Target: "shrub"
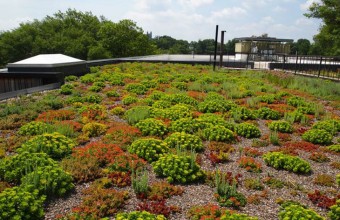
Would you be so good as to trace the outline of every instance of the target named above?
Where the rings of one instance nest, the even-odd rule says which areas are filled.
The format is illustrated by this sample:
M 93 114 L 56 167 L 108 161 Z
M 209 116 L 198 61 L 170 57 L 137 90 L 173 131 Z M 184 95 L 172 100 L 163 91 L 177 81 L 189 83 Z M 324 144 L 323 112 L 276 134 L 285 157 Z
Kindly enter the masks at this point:
M 65 171 L 69 172 L 77 183 L 88 182 L 94 180 L 102 175 L 102 170 L 101 172 L 100 164 L 96 158 L 94 157 L 71 157 L 69 158 L 65 158 L 61 161 L 61 165 Z
M 126 172 L 130 171 L 130 172 L 138 170 L 143 167 L 145 166 L 146 162 L 142 159 L 137 156 L 138 155 L 128 153 L 124 153 L 116 156 L 113 162 L 108 165 L 108 169 L 112 171 L 121 171 Z
M 96 94 L 89 94 L 83 97 L 83 99 L 84 102 L 92 103 L 96 103 L 99 104 L 102 100 L 103 99 L 100 95 Z
M 234 124 L 228 123 L 220 116 L 215 114 L 209 113 L 208 113 L 200 115 L 196 120 L 195 118 L 195 125 L 196 129 L 204 129 L 210 127 L 214 125 L 220 125 L 233 131 L 235 127 Z
M 63 79 L 67 82 L 75 81 L 79 78 L 77 76 L 73 75 L 68 75 L 70 76 L 67 76 Z
M 195 123 L 194 119 L 190 118 L 182 118 L 171 122 L 170 126 L 170 130 L 174 132 L 183 132 L 193 134 L 196 130 L 194 123 Z
M 130 172 L 126 172 L 114 171 L 115 172 L 111 172 L 108 174 L 108 178 L 113 186 L 118 187 L 123 187 L 130 186 L 131 184 L 131 177 Z
M 93 84 L 93 85 L 88 88 L 89 91 L 96 92 L 100 92 L 103 88 L 103 87 L 96 85 Z
M 34 171 L 37 167 L 52 166 L 56 164 L 56 163 L 53 159 L 49 158 L 47 154 L 43 153 L 30 153 L 26 151 L 19 154 L 10 157 L 6 157 L 2 160 L 0 160 L 0 178 L 10 183 L 20 183 L 21 178 L 29 173 Z
M 60 134 L 60 133 L 55 132 L 51 134 L 44 134 L 36 136 L 31 139 L 22 145 L 22 148 L 19 148 L 18 151 L 19 152 L 27 151 L 31 153 L 38 153 L 43 152 L 47 154 L 51 157 L 55 159 L 60 159 L 70 154 L 71 154 L 72 150 L 75 145 L 75 143 L 70 139 L 65 136 Z
M 316 123 L 313 125 L 312 129 L 322 129 L 328 132 L 333 135 L 335 135 L 339 130 L 340 132 L 340 122 L 337 120 L 326 120 L 324 121 L 320 121 Z
M 167 179 L 170 183 L 174 182 L 187 183 L 198 181 L 204 177 L 204 173 L 196 163 L 192 157 L 188 156 L 179 156 L 171 154 L 167 154 L 159 158 L 160 159 L 152 164 L 154 170 L 157 175 L 167 177 Z
M 336 182 L 339 187 L 340 185 L 340 173 L 336 175 Z
M 307 208 L 297 203 L 293 202 L 286 202 L 281 205 L 280 210 L 278 216 L 280 220 L 291 219 L 301 219 L 320 220 L 325 220 L 313 210 Z
M 43 219 L 44 215 L 43 204 L 45 200 L 45 196 L 39 196 L 38 190 L 34 190 L 30 192 L 20 187 L 12 187 L 14 188 L 9 188 L 0 193 L 0 219 Z
M 264 153 L 263 158 L 266 164 L 275 168 L 276 169 L 282 169 L 296 173 L 308 173 L 311 171 L 311 167 L 309 163 L 300 158 L 296 156 L 287 155 L 280 152 L 269 152 L 265 154 Z
M 277 111 L 271 109 L 267 107 L 263 107 L 261 108 L 257 111 L 257 113 L 259 118 L 263 119 L 278 120 L 280 117 L 280 113 Z
M 216 171 L 208 171 L 206 174 L 205 183 L 212 187 L 216 187 L 217 180 L 218 181 L 222 181 L 221 178 L 224 178 L 226 182 L 228 182 L 230 186 L 231 185 L 235 183 L 237 187 L 240 184 L 242 175 L 238 173 L 234 175 L 233 174 L 232 172 L 223 172 L 219 170 L 214 170 Z
M 327 149 L 334 152 L 339 153 L 340 153 L 340 144 L 336 144 L 334 145 L 328 146 Z
M 92 122 L 85 124 L 82 129 L 82 131 L 86 136 L 91 137 L 97 137 L 105 133 L 107 129 L 107 126 L 103 124 L 95 122 Z
M 112 91 L 108 91 L 106 94 L 106 96 L 110 98 L 111 97 L 115 97 L 116 98 L 120 97 L 120 94 L 115 90 L 110 90 Z
M 183 132 L 175 132 L 166 138 L 164 141 L 170 148 L 174 148 L 179 147 L 182 149 L 192 150 L 196 151 L 200 151 L 203 150 L 203 146 L 204 148 L 202 141 L 198 136 L 190 134 L 187 134 Z
M 47 130 L 50 126 L 49 124 L 42 122 L 37 121 L 33 121 L 24 125 L 19 129 L 18 134 L 23 135 L 38 135 L 42 134 L 47 131 Z
M 212 100 L 206 99 L 206 100 L 200 103 L 199 102 L 198 109 L 199 111 L 205 113 L 206 113 L 225 112 L 231 109 L 232 106 L 235 105 L 235 104 L 229 101 L 223 100 Z
M 243 107 L 237 107 L 232 109 L 231 108 L 231 113 L 234 119 L 247 120 L 252 120 L 256 119 L 256 116 L 253 111 L 247 108 Z
M 156 182 L 151 185 L 147 194 L 149 200 L 157 200 L 159 201 L 164 200 L 171 197 L 175 195 L 182 195 L 184 191 L 182 187 L 180 186 L 176 186 L 172 185 L 165 181 L 160 181 L 162 182 Z
M 134 93 L 138 95 L 144 95 L 148 90 L 148 88 L 142 84 L 138 83 L 131 83 L 126 86 L 125 87 L 126 90 L 130 92 Z
M 131 153 L 135 153 L 135 154 L 151 163 L 152 161 L 156 161 L 160 157 L 169 151 L 169 149 L 166 143 L 160 140 L 152 138 L 148 138 L 146 139 L 139 139 L 135 141 L 128 147 L 128 151 Z
M 259 127 L 258 129 L 255 125 L 248 123 L 241 123 L 236 126 L 236 133 L 241 136 L 243 137 L 250 138 L 256 138 L 261 136 L 261 131 L 260 133 Z
M 144 170 L 140 172 L 138 171 L 132 175 L 132 187 L 137 197 L 138 198 L 142 199 L 146 198 L 147 194 L 149 190 L 148 179 L 148 173 Z
M 46 166 L 44 167 L 39 167 L 32 172 L 23 177 L 21 181 L 24 188 L 29 187 L 31 183 L 38 192 L 39 190 L 40 195 L 45 195 L 49 197 L 58 196 L 62 196 L 69 192 L 75 187 L 72 182 L 73 180 L 70 174 L 66 173 L 61 167 L 57 166 Z
M 62 85 L 60 89 L 60 93 L 65 95 L 69 95 L 73 93 L 74 87 L 72 84 L 65 84 L 63 85 Z
M 114 108 L 110 110 L 110 113 L 114 115 L 124 115 L 125 109 L 123 107 L 117 106 L 118 107 L 114 107 Z
M 145 136 L 149 135 L 162 136 L 166 134 L 167 130 L 166 126 L 165 125 L 162 121 L 156 119 L 148 118 L 150 119 L 146 119 L 139 121 L 136 125 L 136 127 L 143 133 L 141 134 Z
M 328 217 L 332 220 L 338 220 L 340 215 L 340 200 L 339 198 L 336 202 L 336 204 L 330 207 L 330 212 L 329 210 Z
M 295 107 L 301 106 L 305 106 L 306 104 L 305 100 L 304 99 L 300 97 L 294 96 L 295 97 L 291 97 L 287 99 L 287 104 Z
M 87 84 L 95 82 L 96 78 L 96 75 L 94 74 L 87 74 L 85 75 L 80 77 L 81 84 L 82 83 Z
M 330 144 L 332 141 L 332 135 L 328 132 L 324 130 L 318 129 L 313 129 L 309 130 L 302 135 L 302 139 L 303 139 L 306 141 L 310 142 L 314 144 L 318 144 L 325 145 Z
M 137 219 L 150 220 L 166 220 L 166 218 L 162 215 L 160 215 L 152 214 L 146 211 L 133 211 L 129 213 L 118 213 L 116 216 L 116 220 L 133 220 Z
M 181 104 L 185 104 L 189 105 L 194 106 L 194 107 L 198 105 L 198 101 L 191 97 L 185 94 L 180 94 L 176 93 L 178 94 L 169 94 L 165 95 L 160 99 L 163 100 L 170 101 L 173 105 L 181 103 Z
M 136 106 L 126 111 L 124 115 L 129 124 L 135 124 L 142 120 L 149 118 L 151 114 L 151 107 L 147 106 Z
M 48 122 L 52 122 L 66 120 L 73 120 L 75 117 L 75 112 L 69 110 L 65 110 L 59 109 L 61 110 L 51 110 L 41 113 L 36 120 L 38 121 L 42 121 L 47 123 Z
M 262 172 L 262 167 L 261 163 L 255 160 L 254 158 L 250 157 L 242 156 L 238 161 L 239 166 L 246 169 L 247 171 L 252 172 Z
M 172 104 L 171 103 L 171 102 L 163 100 L 159 100 L 155 102 L 152 104 L 153 109 L 154 108 L 156 108 L 163 109 L 170 108 Z
M 143 201 L 137 205 L 137 210 L 140 211 L 145 211 L 149 212 L 153 214 L 160 215 L 167 217 L 171 214 L 172 211 L 174 211 L 178 210 L 178 207 L 174 206 L 167 206 L 166 202 L 165 200 L 157 201 L 149 201 L 145 200 Z
M 288 122 L 284 121 L 274 121 L 276 122 L 271 122 L 268 127 L 269 127 L 270 130 L 275 131 L 286 133 L 292 133 L 293 129 L 293 127 Z
M 117 144 L 120 146 L 124 146 L 128 144 L 132 143 L 133 140 L 141 135 L 141 132 L 136 128 L 125 123 L 119 122 L 114 122 L 106 133 L 104 140 L 110 143 Z
M 204 129 L 203 132 L 203 137 L 205 140 L 214 141 L 222 141 L 229 142 L 234 140 L 234 135 L 232 131 L 220 125 L 216 125 Z
M 128 105 L 138 102 L 138 98 L 134 96 L 128 95 L 126 96 L 124 96 L 122 100 L 122 102 L 124 105 Z

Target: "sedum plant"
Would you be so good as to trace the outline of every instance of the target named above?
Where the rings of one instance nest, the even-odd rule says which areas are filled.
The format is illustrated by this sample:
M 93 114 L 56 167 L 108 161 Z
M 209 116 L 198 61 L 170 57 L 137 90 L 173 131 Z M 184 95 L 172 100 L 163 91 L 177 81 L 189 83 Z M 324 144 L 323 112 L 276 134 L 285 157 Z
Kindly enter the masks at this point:
M 83 126 L 82 131 L 86 136 L 91 137 L 97 137 L 105 133 L 107 129 L 107 126 L 101 123 L 95 122 L 89 122 Z
M 198 181 L 204 177 L 204 173 L 194 160 L 194 158 L 187 156 L 180 156 L 172 154 L 168 154 L 158 158 L 160 159 L 152 164 L 155 173 L 159 176 L 167 177 L 168 182 L 173 183 L 171 182 L 189 183 Z
M 311 169 L 311 168 L 310 164 L 306 161 L 297 156 L 293 156 L 285 154 L 281 152 L 269 152 L 265 154 L 264 153 L 263 158 L 266 164 L 275 168 L 276 169 L 282 169 L 296 173 L 310 173 Z
M 179 147 L 182 149 L 192 150 L 196 151 L 200 151 L 203 150 L 203 143 L 201 139 L 197 136 L 196 135 L 188 134 L 184 132 L 175 132 L 166 138 L 164 141 L 170 148 L 174 148 Z
M 175 121 L 172 121 L 170 125 L 170 131 L 175 132 L 183 132 L 193 134 L 196 130 L 194 123 L 195 123 L 194 119 L 190 118 L 182 118 Z
M 149 135 L 162 136 L 166 134 L 167 133 L 167 129 L 165 124 L 161 121 L 156 119 L 150 118 L 139 121 L 136 125 L 136 127 L 143 133 L 141 134 L 145 136 Z
M 332 220 L 338 220 L 340 215 L 340 199 L 337 199 L 336 204 L 330 207 L 330 211 L 328 213 L 328 217 Z
M 0 178 L 10 183 L 16 183 L 16 184 L 20 183 L 21 178 L 26 175 L 33 171 L 39 167 L 50 166 L 56 165 L 56 162 L 52 159 L 45 153 L 30 153 L 25 151 L 21 153 L 13 156 L 7 157 L 0 161 Z
M 205 140 L 214 141 L 230 142 L 234 140 L 234 135 L 232 131 L 228 129 L 221 125 L 216 125 L 207 128 L 203 130 L 202 135 Z
M 146 211 L 133 211 L 128 213 L 124 212 L 122 213 L 118 213 L 116 216 L 116 220 L 137 220 L 141 219 L 146 220 L 166 220 L 166 218 L 162 215 L 160 215 L 152 214 Z
M 267 107 L 263 107 L 259 109 L 258 108 L 257 114 L 259 118 L 263 119 L 278 120 L 280 117 L 280 113 L 277 111 L 271 109 Z
M 313 129 L 309 130 L 302 135 L 302 139 L 306 141 L 310 142 L 314 144 L 326 145 L 332 143 L 332 140 L 333 138 L 331 134 L 325 130 L 319 129 Z
M 21 180 L 21 187 L 28 188 L 33 184 L 34 189 L 38 190 L 40 195 L 45 195 L 49 197 L 58 196 L 62 196 L 74 189 L 74 184 L 72 183 L 73 179 L 71 175 L 67 173 L 59 166 L 53 166 L 49 166 L 39 167 L 32 172 L 24 176 Z
M 324 220 L 324 218 L 317 214 L 314 210 L 306 208 L 306 207 L 296 202 L 286 202 L 281 205 L 280 210 L 278 216 L 279 220 L 293 219 L 297 219 L 316 220 Z
M 42 134 L 48 130 L 48 129 L 52 126 L 48 124 L 43 122 L 36 121 L 32 121 L 24 125 L 19 129 L 18 134 L 23 135 L 38 135 Z
M 270 130 L 284 133 L 291 133 L 293 132 L 293 128 L 292 125 L 285 121 L 273 121 L 275 122 L 271 122 L 268 127 L 269 127 Z
M 45 200 L 45 196 L 39 196 L 38 190 L 32 190 L 32 189 L 28 191 L 20 187 L 12 187 L 14 188 L 9 188 L 0 193 L 0 219 L 21 219 L 25 220 L 34 219 L 38 220 L 44 218 L 44 213 L 43 204 Z
M 332 120 L 332 119 L 330 120 L 320 121 L 314 124 L 312 128 L 313 129 L 322 129 L 334 135 L 338 132 L 340 131 L 340 121 L 338 120 Z
M 340 144 L 336 144 L 334 145 L 328 146 L 327 149 L 334 152 L 339 153 L 340 153 Z
M 158 160 L 158 158 L 165 154 L 169 151 L 169 149 L 166 143 L 160 140 L 152 138 L 148 138 L 144 139 L 139 139 L 135 141 L 128 147 L 128 151 L 135 154 L 144 159 L 150 162 Z
M 31 139 L 22 145 L 22 147 L 18 149 L 19 154 L 21 152 L 27 151 L 31 153 L 38 153 L 43 152 L 47 154 L 52 158 L 56 159 L 60 159 L 72 153 L 72 148 L 76 145 L 74 141 L 59 133 L 55 132 L 51 134 L 44 134 L 36 136 Z
M 257 138 L 261 136 L 261 132 L 258 127 L 250 123 L 241 123 L 236 126 L 236 133 L 241 136 L 243 137 L 250 138 Z

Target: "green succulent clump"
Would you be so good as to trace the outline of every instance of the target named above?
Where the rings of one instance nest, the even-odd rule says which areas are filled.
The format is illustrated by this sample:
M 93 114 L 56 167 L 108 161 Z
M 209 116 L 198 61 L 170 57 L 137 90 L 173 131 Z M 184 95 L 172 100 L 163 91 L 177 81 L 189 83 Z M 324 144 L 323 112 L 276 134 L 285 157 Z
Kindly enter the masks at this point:
M 258 109 L 257 113 L 259 118 L 263 119 L 278 120 L 280 117 L 280 113 L 277 111 L 271 109 L 267 107 L 263 107 L 259 109 Z
M 327 149 L 334 152 L 340 153 L 340 144 L 337 144 L 329 146 L 328 145 Z
M 0 161 L 0 178 L 8 182 L 13 183 L 20 183 L 21 178 L 26 175 L 33 171 L 39 167 L 50 166 L 56 165 L 56 163 L 53 159 L 49 158 L 46 153 L 32 153 L 25 151 L 21 153 L 13 156 L 7 157 Z
M 36 121 L 32 121 L 24 125 L 19 129 L 18 134 L 23 135 L 39 135 L 44 133 L 51 125 L 48 124 L 43 122 Z
M 340 212 L 340 199 L 337 199 L 336 204 L 330 207 L 330 212 L 329 210 L 328 217 L 332 220 L 339 220 Z
M 206 100 L 200 103 L 199 102 L 198 108 L 200 112 L 207 113 L 224 112 L 225 112 L 231 109 L 233 103 L 230 102 L 225 100 L 207 100 L 206 98 Z
M 133 153 L 146 160 L 149 162 L 156 161 L 160 157 L 169 151 L 169 149 L 166 143 L 160 140 L 152 138 L 148 138 L 144 139 L 139 139 L 135 141 L 128 147 L 128 152 Z
M 302 139 L 303 139 L 306 141 L 310 142 L 314 144 L 319 144 L 324 145 L 331 144 L 332 142 L 333 137 L 330 133 L 325 130 L 321 129 L 313 129 L 309 130 L 302 135 Z
M 269 152 L 265 154 L 264 153 L 263 158 L 266 164 L 275 168 L 276 169 L 282 169 L 296 173 L 310 173 L 311 169 L 311 168 L 310 164 L 306 161 L 297 156 L 293 156 L 285 154 L 281 152 Z
M 153 108 L 152 111 L 153 116 L 157 118 L 158 117 L 173 120 L 177 120 L 181 118 L 185 118 L 193 116 L 191 111 L 190 106 L 189 106 L 185 104 L 175 104 L 177 105 L 172 106 L 169 108 L 163 109 Z
M 166 220 L 166 218 L 162 215 L 160 215 L 152 214 L 146 211 L 133 211 L 129 213 L 123 212 L 125 213 L 118 213 L 116 216 L 116 220 L 140 220 L 138 219 L 145 220 Z
M 211 113 L 206 113 L 199 116 L 199 117 L 195 119 L 195 125 L 196 129 L 204 129 L 210 127 L 214 125 L 220 125 L 233 131 L 235 127 L 235 125 L 231 123 L 226 122 L 221 116 Z
M 297 96 L 294 96 L 287 99 L 287 104 L 295 107 L 304 106 L 308 103 L 302 98 Z
M 139 121 L 135 126 L 143 133 L 141 134 L 145 136 L 149 135 L 162 136 L 166 134 L 167 132 L 167 128 L 165 124 L 161 121 L 156 119 L 150 118 Z
M 34 153 L 38 153 L 43 152 L 47 154 L 51 157 L 55 159 L 60 159 L 72 153 L 72 148 L 76 145 L 74 141 L 71 139 L 59 133 L 55 132 L 51 134 L 48 134 L 48 133 L 36 136 L 24 143 L 21 148 L 18 149 L 18 152 L 29 151 L 27 152 Z
M 171 122 L 170 127 L 170 131 L 175 132 L 180 132 L 191 133 L 191 134 L 195 132 L 196 130 L 194 123 L 195 123 L 195 120 L 191 118 L 182 118 Z
M 158 176 L 167 177 L 168 182 L 172 183 L 173 182 L 188 183 L 195 182 L 202 179 L 204 177 L 204 173 L 199 166 L 193 159 L 192 157 L 188 156 L 180 156 L 172 154 L 168 154 L 158 158 L 160 159 L 152 164 L 153 168 L 155 172 Z
M 138 98 L 135 96 L 128 95 L 124 97 L 123 96 L 122 102 L 124 105 L 128 105 L 138 102 Z
M 38 190 L 40 195 L 53 196 L 62 196 L 74 189 L 73 179 L 71 175 L 67 173 L 59 166 L 54 165 L 50 166 L 39 167 L 32 172 L 24 176 L 21 180 L 22 184 L 20 187 L 29 188 L 32 184 L 34 188 Z
M 20 187 L 12 187 L 14 188 L 9 188 L 0 193 L 0 219 L 43 219 L 44 215 L 44 208 L 43 204 L 46 198 L 45 196 L 40 196 L 38 190 L 32 190 L 34 189 L 28 191 Z
M 129 84 L 125 87 L 127 91 L 134 93 L 138 95 L 144 95 L 148 90 L 148 89 L 145 85 L 138 83 L 132 83 L 130 84 Z
M 278 213 L 279 220 L 293 219 L 297 219 L 316 220 L 324 220 L 324 218 L 317 214 L 314 210 L 310 209 L 307 208 L 296 202 L 286 202 L 281 205 L 279 215 Z
M 320 121 L 316 123 L 313 125 L 312 129 L 322 129 L 334 135 L 338 132 L 340 131 L 340 122 L 337 120 L 326 120 L 324 121 Z
M 167 145 L 172 148 L 180 147 L 182 149 L 193 150 L 197 152 L 203 150 L 203 143 L 201 139 L 197 136 L 196 135 L 188 134 L 184 132 L 175 132 L 169 136 L 164 140 Z
M 236 133 L 241 136 L 243 137 L 250 138 L 256 138 L 261 136 L 261 132 L 260 132 L 259 128 L 252 124 L 248 123 L 242 123 L 236 126 Z
M 203 137 L 205 140 L 214 141 L 218 141 L 229 142 L 233 141 L 235 137 L 234 136 L 233 132 L 230 130 L 221 125 L 216 125 L 204 129 L 202 133 Z
M 252 120 L 256 119 L 256 117 L 255 113 L 251 110 L 247 108 L 243 107 L 236 107 L 231 109 L 231 114 L 235 117 L 240 118 L 242 120 Z
M 273 131 L 281 132 L 286 133 L 292 133 L 293 131 L 293 129 L 292 125 L 285 121 L 274 121 L 269 124 L 269 129 Z

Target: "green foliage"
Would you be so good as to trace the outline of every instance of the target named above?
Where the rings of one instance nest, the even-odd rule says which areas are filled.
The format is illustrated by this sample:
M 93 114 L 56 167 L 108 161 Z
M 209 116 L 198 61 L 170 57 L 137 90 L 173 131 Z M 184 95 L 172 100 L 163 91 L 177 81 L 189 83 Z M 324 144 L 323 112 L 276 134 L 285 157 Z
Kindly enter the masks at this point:
M 196 129 L 195 128 L 194 123 L 195 123 L 194 119 L 190 118 L 182 118 L 171 122 L 170 126 L 170 130 L 174 132 L 181 132 L 190 133 L 194 133 Z
M 190 134 L 188 134 L 184 132 L 174 132 L 163 141 L 171 148 L 176 148 L 178 147 L 182 149 L 193 150 L 197 152 L 203 150 L 203 146 L 204 148 L 202 141 L 198 136 Z
M 169 151 L 169 149 L 166 143 L 160 140 L 152 138 L 147 138 L 145 139 L 139 139 L 135 141 L 128 147 L 128 151 L 135 154 L 151 163 L 152 161 L 156 161 L 160 157 Z
M 37 121 L 33 121 L 24 125 L 18 130 L 18 134 L 23 135 L 38 135 L 42 134 L 47 131 L 48 127 L 50 127 L 50 125 L 46 123 Z
M 162 215 L 160 215 L 152 214 L 146 211 L 133 211 L 128 213 L 122 212 L 124 213 L 118 213 L 116 216 L 116 220 L 135 220 L 139 219 L 148 220 L 166 220 L 166 218 Z
M 70 139 L 59 133 L 55 132 L 51 134 L 46 133 L 41 135 L 39 135 L 34 137 L 22 145 L 22 148 L 18 148 L 18 152 L 22 152 L 26 151 L 32 153 L 38 153 L 42 152 L 47 154 L 51 157 L 55 159 L 60 159 L 72 153 L 72 149 L 75 145 L 75 143 Z
M 173 106 L 172 106 L 169 108 L 161 109 L 153 108 L 152 110 L 152 114 L 153 116 L 158 118 L 158 117 L 166 119 L 175 120 L 182 118 L 191 117 L 192 115 L 191 111 L 190 106 L 183 104 L 177 104 Z
M 138 102 L 138 98 L 134 96 L 128 95 L 124 97 L 123 96 L 122 102 L 124 105 L 128 105 Z
M 96 103 L 99 104 L 102 100 L 103 99 L 100 95 L 96 94 L 89 94 L 83 97 L 83 99 L 84 102 L 92 103 Z
M 148 175 L 147 171 L 143 170 L 145 171 L 137 171 L 137 172 L 132 174 L 132 187 L 136 195 L 146 196 L 146 195 L 149 190 L 148 179 Z
M 32 172 L 23 177 L 21 181 L 22 183 L 21 187 L 25 188 L 25 189 L 30 187 L 32 184 L 34 188 L 38 190 L 40 195 L 45 195 L 49 197 L 58 196 L 62 196 L 69 192 L 74 188 L 72 176 L 64 171 L 61 167 L 57 166 L 46 166 L 44 167 L 39 167 Z
M 265 154 L 264 153 L 263 158 L 266 164 L 275 168 L 276 169 L 282 169 L 296 173 L 310 173 L 311 169 L 311 168 L 310 164 L 306 161 L 296 156 L 287 155 L 280 152 L 269 152 Z
M 237 121 L 240 119 L 241 120 L 252 120 L 256 119 L 256 116 L 253 111 L 247 108 L 243 107 L 237 107 L 232 109 L 231 108 L 231 113 L 234 119 Z
M 107 97 L 117 97 L 115 98 L 120 97 L 120 95 L 116 90 L 112 90 L 110 91 L 109 91 L 106 93 Z
M 21 178 L 29 173 L 34 171 L 37 167 L 52 166 L 56 164 L 56 163 L 53 159 L 49 158 L 47 154 L 43 153 L 30 153 L 26 151 L 19 154 L 9 157 L 7 157 L 0 161 L 0 179 L 4 180 L 11 183 L 20 183 Z
M 264 119 L 278 120 L 280 117 L 280 116 L 279 112 L 278 112 L 267 107 L 263 107 L 259 109 L 258 109 L 257 113 L 259 118 Z
M 31 192 L 24 189 L 20 187 L 12 187 L 14 188 L 9 188 L 0 193 L 0 219 L 20 219 L 24 220 L 37 219 L 43 219 L 44 215 L 43 204 L 45 200 L 45 196 L 39 196 L 38 190 L 34 190 Z
M 327 149 L 334 152 L 340 153 L 340 144 L 337 144 L 329 146 L 328 145 Z
M 173 183 L 171 182 L 189 183 L 198 181 L 204 177 L 204 173 L 201 169 L 196 163 L 190 156 L 180 156 L 171 154 L 167 154 L 159 158 L 160 159 L 152 164 L 154 171 L 158 176 L 167 177 L 168 182 Z
M 248 178 L 244 180 L 244 185 L 247 189 L 258 190 L 262 190 L 264 189 L 264 185 L 261 182 L 259 178 Z
M 70 82 L 75 81 L 79 78 L 78 77 L 74 75 L 70 75 L 68 76 L 67 76 L 64 78 L 65 82 Z
M 144 95 L 148 90 L 148 88 L 142 84 L 138 83 L 132 83 L 127 85 L 126 84 L 125 89 L 128 91 L 134 93 L 138 95 Z
M 260 133 L 259 127 L 258 129 L 255 125 L 248 123 L 241 123 L 236 126 L 236 133 L 241 136 L 243 137 L 250 138 L 256 138 L 261 136 L 261 131 Z
M 319 220 L 325 220 L 321 216 L 317 214 L 314 210 L 308 209 L 298 203 L 294 202 L 285 202 L 287 203 L 283 203 L 280 208 L 279 215 L 278 213 L 279 220 L 292 219 L 300 219 Z
M 130 124 L 134 124 L 138 123 L 138 122 L 148 118 L 151 117 L 151 107 L 147 106 L 137 106 L 130 109 L 125 112 L 124 116 L 128 122 Z
M 328 217 L 332 220 L 338 220 L 340 215 L 340 200 L 339 198 L 336 202 L 336 204 L 330 207 L 330 212 L 329 210 Z
M 198 108 L 200 112 L 206 113 L 225 112 L 231 109 L 231 107 L 235 105 L 235 104 L 229 101 L 224 100 L 212 99 L 204 99 L 206 100 L 200 103 L 199 102 Z
M 204 129 L 202 135 L 205 140 L 213 141 L 217 141 L 230 142 L 234 140 L 234 135 L 232 131 L 220 125 L 216 125 Z
M 94 74 L 87 74 L 85 75 L 80 77 L 80 82 L 85 84 L 89 84 L 95 82 L 96 78 L 96 75 Z
M 185 94 L 168 94 L 161 97 L 161 100 L 163 100 L 171 102 L 173 105 L 178 104 L 185 104 L 189 105 L 194 106 L 194 107 L 198 105 L 198 101 L 191 97 Z
M 234 124 L 226 122 L 221 116 L 214 114 L 210 113 L 206 113 L 199 116 L 199 117 L 195 119 L 195 127 L 198 129 L 204 129 L 210 127 L 214 125 L 220 125 L 233 131 L 235 127 Z
M 328 132 L 324 130 L 318 129 L 313 129 L 309 130 L 302 135 L 302 139 L 312 143 L 314 144 L 318 144 L 325 145 L 330 144 L 332 141 L 332 135 Z
M 337 135 L 335 134 L 340 131 L 340 121 L 338 120 L 334 120 L 330 119 L 330 120 L 319 121 L 313 125 L 312 129 L 322 129 L 328 132 L 333 135 Z
M 295 107 L 304 106 L 306 105 L 306 101 L 302 98 L 297 96 L 294 96 L 287 99 L 287 104 Z
M 89 137 L 97 137 L 105 133 L 107 129 L 107 126 L 103 124 L 95 122 L 91 122 L 86 124 L 85 124 L 82 129 L 82 132 Z
M 340 185 L 340 173 L 336 175 L 336 182 L 339 187 Z
M 65 95 L 69 95 L 73 93 L 74 87 L 72 84 L 65 84 L 63 85 L 62 85 L 60 89 L 60 93 Z
M 150 135 L 161 136 L 165 135 L 167 133 L 167 129 L 165 124 L 161 121 L 156 119 L 150 118 L 139 121 L 135 126 L 141 131 L 144 136 Z
M 275 131 L 286 133 L 292 133 L 293 129 L 292 125 L 285 121 L 273 121 L 275 122 L 271 122 L 268 127 L 269 127 L 270 130 Z

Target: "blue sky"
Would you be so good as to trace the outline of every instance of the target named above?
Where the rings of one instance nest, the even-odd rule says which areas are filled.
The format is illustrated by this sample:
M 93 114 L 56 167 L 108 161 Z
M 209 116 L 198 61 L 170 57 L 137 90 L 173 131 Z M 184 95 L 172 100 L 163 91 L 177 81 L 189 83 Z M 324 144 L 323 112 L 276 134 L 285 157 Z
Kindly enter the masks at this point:
M 304 38 L 312 40 L 314 35 L 317 34 L 322 21 L 314 19 L 308 19 L 303 15 L 311 3 L 321 1 L 319 0 L 91 0 L 4 0 L 0 0 L 0 30 L 3 31 L 12 29 L 18 27 L 20 22 L 32 21 L 34 19 L 41 19 L 48 15 L 52 15 L 59 10 L 64 11 L 70 8 L 82 11 L 89 11 L 98 16 L 103 15 L 108 19 L 116 22 L 122 19 L 132 19 L 140 27 L 145 31 L 152 31 L 154 36 L 168 35 L 178 39 L 182 39 L 190 41 L 196 41 L 200 39 L 214 38 L 215 25 L 219 24 L 221 30 L 226 30 L 226 40 L 238 37 L 245 37 L 267 33 L 272 37 L 297 39 Z

